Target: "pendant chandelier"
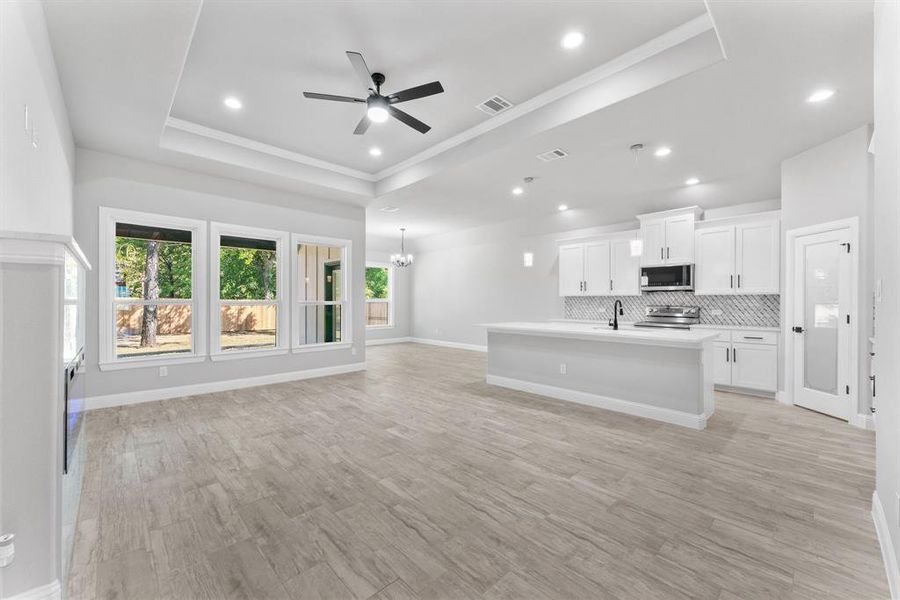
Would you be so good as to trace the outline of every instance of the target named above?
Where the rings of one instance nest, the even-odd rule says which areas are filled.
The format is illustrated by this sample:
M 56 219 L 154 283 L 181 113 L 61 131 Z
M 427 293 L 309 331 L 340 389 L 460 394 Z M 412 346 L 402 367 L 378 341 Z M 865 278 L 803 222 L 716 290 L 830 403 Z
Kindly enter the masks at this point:
M 402 268 L 410 266 L 413 262 L 413 258 L 412 254 L 405 254 L 405 228 L 401 228 L 401 253 L 397 254 L 391 255 L 390 259 L 391 265 Z

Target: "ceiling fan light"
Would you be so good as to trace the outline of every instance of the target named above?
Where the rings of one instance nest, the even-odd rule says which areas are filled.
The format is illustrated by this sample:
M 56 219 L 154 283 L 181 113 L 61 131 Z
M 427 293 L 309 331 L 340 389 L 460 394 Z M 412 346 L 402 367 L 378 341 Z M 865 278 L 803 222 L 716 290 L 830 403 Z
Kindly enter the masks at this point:
M 385 108 L 378 106 L 370 106 L 367 110 L 367 115 L 370 121 L 377 123 L 382 123 L 388 120 L 389 116 L 388 112 Z

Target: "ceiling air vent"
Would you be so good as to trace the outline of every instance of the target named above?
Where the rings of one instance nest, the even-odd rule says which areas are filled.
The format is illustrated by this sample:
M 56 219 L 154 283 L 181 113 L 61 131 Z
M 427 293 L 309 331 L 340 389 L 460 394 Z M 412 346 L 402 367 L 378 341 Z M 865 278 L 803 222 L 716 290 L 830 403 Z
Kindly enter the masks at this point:
M 489 115 L 494 115 L 499 113 L 512 107 L 512 103 L 497 94 L 476 106 L 476 108 Z
M 567 152 L 557 147 L 556 149 L 546 152 L 537 155 L 537 158 L 544 162 L 548 162 L 564 158 L 568 156 Z

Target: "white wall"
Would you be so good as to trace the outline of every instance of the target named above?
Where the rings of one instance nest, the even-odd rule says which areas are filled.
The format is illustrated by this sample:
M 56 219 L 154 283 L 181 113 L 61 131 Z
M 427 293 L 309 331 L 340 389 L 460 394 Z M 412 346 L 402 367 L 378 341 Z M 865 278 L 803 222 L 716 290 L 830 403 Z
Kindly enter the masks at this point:
M 858 302 L 859 312 L 858 343 L 858 410 L 864 415 L 872 404 L 868 378 L 869 368 L 868 339 L 871 335 L 873 275 L 873 235 L 872 157 L 868 152 L 871 128 L 868 124 L 782 162 L 782 230 L 784 234 L 793 229 L 853 217 L 859 217 L 859 257 L 860 271 Z M 783 337 L 792 324 L 784 323 L 785 303 L 782 304 Z M 784 264 L 782 270 L 782 290 L 789 265 Z M 782 376 L 781 390 L 790 385 Z M 779 370 L 784 373 L 785 365 Z
M 393 289 L 394 319 L 393 326 L 388 328 L 366 328 L 366 341 L 373 341 L 410 337 L 411 306 L 410 302 L 411 270 L 415 268 L 415 263 L 412 267 L 404 268 L 393 268 Z M 391 254 L 399 252 L 399 246 L 393 250 L 374 248 L 371 241 L 367 242 L 366 255 L 367 262 L 388 263 Z
M 415 245 L 416 262 L 412 269 L 412 337 L 475 345 L 486 345 L 486 334 L 478 324 L 498 321 L 541 320 L 563 317 L 564 301 L 558 295 L 558 245 L 562 240 L 583 238 L 603 233 L 639 228 L 637 220 L 614 224 L 602 224 L 602 216 L 569 211 L 549 218 L 535 218 L 472 229 L 418 241 Z M 708 212 L 709 219 L 779 209 L 778 199 L 720 208 Z M 523 255 L 526 251 L 534 253 L 534 267 L 523 267 Z M 547 227 L 559 228 L 559 231 L 546 231 Z
M 72 179 L 74 147 L 55 65 L 49 41 L 41 3 L 36 1 L 3 0 L 0 4 L 0 128 L 0 230 L 50 233 L 70 235 L 72 231 Z M 28 120 L 26 126 L 25 111 L 28 106 Z
M 98 261 L 99 206 L 119 208 L 352 240 L 352 282 L 353 348 L 216 362 L 170 365 L 167 377 L 160 377 L 157 368 L 150 367 L 101 372 L 98 367 L 98 268 L 89 275 L 87 285 L 86 358 L 87 362 L 86 395 L 90 398 L 108 395 L 262 376 L 363 362 L 365 356 L 364 297 L 365 215 L 362 208 L 302 197 L 246 183 L 205 175 L 108 154 L 79 149 L 76 154 L 75 225 L 76 236 L 89 260 L 96 265 Z
M 875 518 L 886 560 L 894 598 L 900 597 L 896 579 L 898 568 L 896 556 L 900 551 L 900 525 L 898 521 L 900 498 L 900 405 L 897 401 L 900 396 L 900 282 L 900 168 L 900 5 L 895 2 L 877 2 L 875 7 L 874 106 L 875 121 L 874 156 L 874 278 L 881 283 L 880 301 L 876 305 L 876 346 L 875 367 L 877 380 L 876 415 L 876 491 L 873 514 L 885 516 L 882 520 Z
M 0 570 L 0 597 L 8 597 L 40 586 L 51 585 L 61 577 L 61 449 L 62 419 L 60 409 L 61 371 L 58 378 L 49 375 L 58 372 L 60 327 L 55 310 L 61 301 L 59 266 L 0 262 L 0 461 L 0 533 L 15 533 L 17 550 L 14 564 Z M 0 238 L 6 232 L 72 235 L 72 170 L 74 147 L 40 2 L 7 0 L 0 2 Z

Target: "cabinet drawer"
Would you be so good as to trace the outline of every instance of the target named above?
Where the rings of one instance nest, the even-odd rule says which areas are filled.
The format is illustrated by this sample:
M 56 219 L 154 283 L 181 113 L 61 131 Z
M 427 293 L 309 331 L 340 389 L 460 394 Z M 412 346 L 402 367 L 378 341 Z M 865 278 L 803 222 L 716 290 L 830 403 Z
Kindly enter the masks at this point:
M 777 345 L 778 341 L 778 333 L 771 331 L 743 330 L 733 330 L 731 339 L 733 343 L 737 343 Z
M 732 338 L 732 331 L 725 329 L 707 329 L 705 328 L 701 331 L 717 334 L 717 337 L 712 340 L 715 342 L 722 342 L 727 343 L 731 342 Z

